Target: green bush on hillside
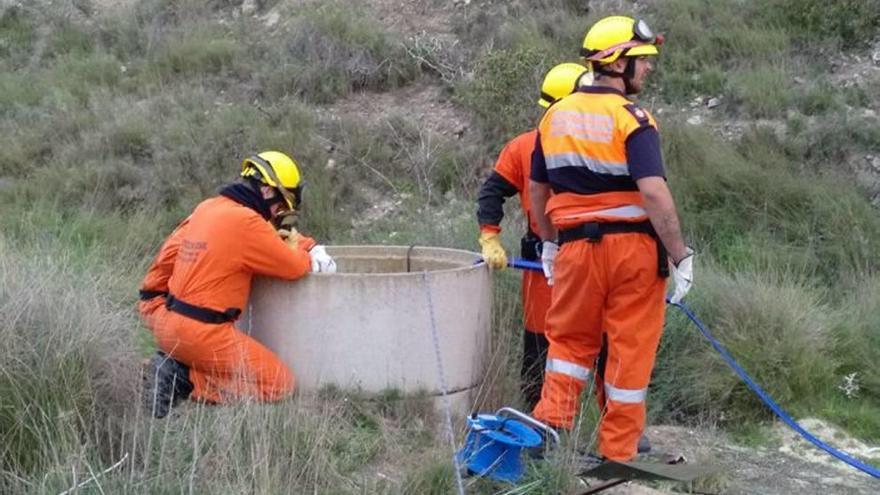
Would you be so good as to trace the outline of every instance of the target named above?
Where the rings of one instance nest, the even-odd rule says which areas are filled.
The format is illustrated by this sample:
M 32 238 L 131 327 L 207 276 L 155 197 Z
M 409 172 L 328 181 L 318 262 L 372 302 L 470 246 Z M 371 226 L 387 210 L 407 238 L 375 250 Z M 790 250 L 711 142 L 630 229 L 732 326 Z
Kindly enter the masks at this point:
M 731 271 L 765 270 L 770 267 L 784 266 L 801 273 L 821 276 L 823 280 L 834 283 L 843 274 L 869 273 L 879 268 L 875 254 L 880 248 L 880 222 L 869 202 L 855 190 L 830 178 L 819 182 L 816 177 L 800 174 L 800 163 L 791 163 L 784 148 L 772 134 L 761 132 L 744 135 L 741 151 L 708 136 L 705 130 L 672 124 L 664 126 L 664 152 L 670 167 L 671 187 L 677 198 L 683 221 L 698 249 L 709 253 Z
M 755 11 L 765 13 L 769 25 L 776 25 L 785 30 L 803 45 L 820 44 L 834 48 L 851 48 L 868 45 L 874 39 L 880 26 L 880 0 L 841 0 L 830 2 L 819 0 L 764 0 L 762 8 Z
M 339 2 L 311 4 L 294 19 L 289 31 L 282 36 L 270 36 L 268 41 L 279 46 L 256 49 L 264 54 L 266 67 L 254 69 L 264 94 L 271 99 L 294 95 L 312 103 L 329 103 L 353 91 L 366 90 L 385 90 L 398 87 L 417 78 L 421 72 L 416 60 L 407 55 L 405 45 L 383 30 L 379 23 L 361 8 Z
M 804 408 L 820 402 L 833 390 L 835 365 L 828 357 L 832 346 L 832 331 L 838 317 L 822 300 L 821 293 L 784 272 L 749 275 L 743 274 L 725 276 L 706 268 L 705 263 L 700 288 L 689 301 L 708 328 L 748 372 L 775 400 L 789 408 L 796 406 Z M 682 420 L 698 418 L 726 422 L 733 425 L 743 421 L 770 417 L 770 412 L 710 346 L 696 328 L 673 308 L 668 308 L 669 318 L 676 322 L 666 330 L 658 357 L 651 392 L 662 411 L 656 414 Z

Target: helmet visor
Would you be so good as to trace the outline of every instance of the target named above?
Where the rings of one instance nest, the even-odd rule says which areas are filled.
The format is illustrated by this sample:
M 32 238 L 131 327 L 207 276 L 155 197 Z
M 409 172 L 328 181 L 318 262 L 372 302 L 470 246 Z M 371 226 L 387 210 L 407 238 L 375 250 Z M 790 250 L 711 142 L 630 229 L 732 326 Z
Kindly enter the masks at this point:
M 656 39 L 656 36 L 652 30 L 644 20 L 640 19 L 634 23 L 633 28 L 634 39 L 647 43 L 654 43 Z

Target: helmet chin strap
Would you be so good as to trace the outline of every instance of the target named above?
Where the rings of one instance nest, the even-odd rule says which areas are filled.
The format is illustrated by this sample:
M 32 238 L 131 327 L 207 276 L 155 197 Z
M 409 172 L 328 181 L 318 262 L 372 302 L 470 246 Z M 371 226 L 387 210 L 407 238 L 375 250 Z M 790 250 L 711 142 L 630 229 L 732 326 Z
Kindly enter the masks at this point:
M 635 57 L 629 57 L 627 63 L 626 67 L 623 74 L 623 79 L 625 86 L 626 94 L 634 94 L 636 91 L 632 84 L 635 74 Z
M 616 72 L 611 70 L 606 67 L 593 62 L 594 70 L 597 74 L 609 77 L 620 78 L 623 80 L 626 94 L 634 94 L 635 89 L 632 85 L 632 82 L 635 75 L 635 57 L 627 57 L 627 64 L 623 72 Z

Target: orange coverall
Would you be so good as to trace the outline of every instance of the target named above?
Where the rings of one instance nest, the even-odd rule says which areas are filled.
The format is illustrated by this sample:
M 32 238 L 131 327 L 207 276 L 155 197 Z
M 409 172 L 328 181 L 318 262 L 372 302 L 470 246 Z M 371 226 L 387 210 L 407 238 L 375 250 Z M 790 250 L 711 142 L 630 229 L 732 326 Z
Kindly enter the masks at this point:
M 529 229 L 533 232 L 537 232 L 537 227 L 529 212 L 530 208 L 529 187 L 529 177 L 531 166 L 531 158 L 538 130 L 533 130 L 522 134 L 508 142 L 502 150 L 493 169 L 517 190 L 523 212 L 529 220 Z M 543 334 L 546 323 L 546 313 L 550 304 L 550 287 L 546 284 L 546 279 L 541 272 L 528 270 L 524 270 L 522 280 L 522 301 L 524 325 L 528 331 Z M 502 229 L 496 224 L 481 224 L 481 231 L 498 233 Z
M 538 231 L 534 217 L 530 213 L 531 208 L 529 186 L 532 155 L 535 149 L 535 141 L 538 135 L 537 129 L 521 134 L 508 142 L 502 150 L 493 169 L 516 189 L 524 213 L 529 223 L 529 230 L 534 233 Z M 527 331 L 543 336 L 545 334 L 547 313 L 551 303 L 551 289 L 542 271 L 523 270 L 521 291 L 524 326 Z M 596 397 L 601 409 L 605 407 L 602 374 L 597 372 L 594 376 Z M 481 231 L 498 233 L 502 229 L 496 224 L 481 224 Z M 529 384 L 525 384 L 524 389 L 527 401 L 532 393 Z M 530 370 L 524 369 L 523 374 L 526 380 L 530 379 Z M 524 363 L 526 369 L 536 363 Z M 541 385 L 541 379 L 535 379 L 537 386 Z M 524 355 L 524 360 L 532 357 Z M 536 395 L 541 391 L 537 390 L 533 393 Z M 529 342 L 525 346 L 529 350 Z M 539 365 L 543 367 L 543 360 Z
M 141 287 L 147 291 L 167 292 L 189 304 L 222 312 L 229 308 L 244 308 L 247 303 L 253 275 L 258 274 L 292 280 L 305 276 L 311 268 L 308 250 L 315 242 L 309 238 L 303 238 L 294 250 L 279 237 L 272 225 L 251 209 L 223 196 L 204 200 L 178 227 L 165 242 L 149 269 Z M 259 342 L 235 328 L 233 322 L 210 324 L 195 320 L 166 308 L 164 296 L 140 302 L 139 310 L 162 351 L 189 367 L 189 378 L 193 385 L 191 399 L 213 403 L 220 403 L 244 397 L 265 401 L 278 401 L 293 391 L 294 379 L 289 369 L 277 356 Z
M 604 234 L 597 242 L 582 238 L 563 243 L 555 260 L 552 299 L 547 322 L 547 336 L 550 343 L 541 400 L 533 411 L 535 417 L 557 427 L 571 428 L 578 409 L 578 397 L 590 376 L 605 333 L 608 346 L 604 390 L 607 408 L 599 426 L 599 453 L 610 460 L 627 461 L 635 457 L 638 440 L 644 427 L 646 411 L 645 399 L 664 319 L 665 280 L 659 272 L 658 247 L 653 236 L 640 232 L 618 232 Z M 642 198 L 631 175 L 633 165 L 627 161 L 627 140 L 637 132 L 656 133 L 656 124 L 650 115 L 617 92 L 591 87 L 564 98 L 549 109 L 540 124 L 540 146 L 532 172 L 532 181 L 549 182 L 554 194 L 547 202 L 546 213 L 561 235 L 598 223 L 608 225 L 644 224 L 648 219 Z

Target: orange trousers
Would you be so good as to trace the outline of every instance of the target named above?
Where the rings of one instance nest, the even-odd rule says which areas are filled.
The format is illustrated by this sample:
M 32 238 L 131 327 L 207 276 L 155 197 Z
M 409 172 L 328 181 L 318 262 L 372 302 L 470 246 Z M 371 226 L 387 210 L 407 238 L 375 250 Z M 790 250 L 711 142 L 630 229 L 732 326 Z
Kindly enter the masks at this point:
M 206 324 L 167 310 L 162 304 L 155 304 L 141 303 L 141 312 L 154 335 L 160 350 L 189 367 L 189 378 L 194 387 L 190 399 L 212 403 L 225 403 L 247 398 L 265 402 L 277 401 L 291 394 L 294 388 L 294 379 L 290 370 L 273 352 L 257 341 L 234 327 L 233 323 L 217 324 Z
M 599 426 L 599 454 L 611 460 L 628 461 L 635 457 L 638 441 L 643 432 L 646 414 L 646 394 L 664 321 L 666 280 L 659 277 L 656 243 L 651 237 L 638 233 L 608 234 L 597 244 L 582 240 L 564 244 L 556 258 L 551 306 L 547 318 L 547 336 L 549 348 L 541 399 L 533 411 L 535 418 L 557 427 L 571 429 L 579 408 L 579 396 L 590 377 L 602 343 L 602 332 L 606 335 L 608 350 L 603 389 L 606 409 Z
M 523 317 L 525 329 L 531 332 L 544 334 L 546 326 L 546 315 L 550 306 L 551 296 L 551 288 L 548 284 L 544 274 L 540 271 L 525 270 L 522 277 L 521 292 L 523 313 Z

